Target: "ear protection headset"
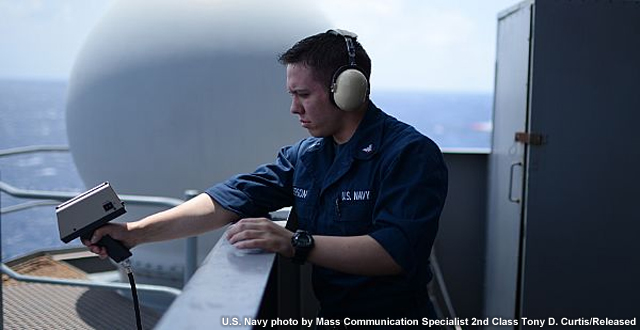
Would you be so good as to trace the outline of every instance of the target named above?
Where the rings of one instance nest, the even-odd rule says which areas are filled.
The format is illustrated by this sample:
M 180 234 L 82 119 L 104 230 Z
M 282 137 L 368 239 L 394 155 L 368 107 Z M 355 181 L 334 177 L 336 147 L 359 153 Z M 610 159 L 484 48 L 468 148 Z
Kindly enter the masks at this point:
M 326 32 L 343 37 L 346 43 L 349 60 L 349 64 L 341 67 L 337 69 L 332 78 L 330 89 L 330 97 L 333 103 L 340 109 L 346 111 L 353 111 L 359 109 L 364 103 L 367 97 L 369 86 L 368 80 L 360 68 L 356 65 L 355 56 L 355 46 L 354 41 L 358 38 L 356 34 L 348 31 L 335 29 Z

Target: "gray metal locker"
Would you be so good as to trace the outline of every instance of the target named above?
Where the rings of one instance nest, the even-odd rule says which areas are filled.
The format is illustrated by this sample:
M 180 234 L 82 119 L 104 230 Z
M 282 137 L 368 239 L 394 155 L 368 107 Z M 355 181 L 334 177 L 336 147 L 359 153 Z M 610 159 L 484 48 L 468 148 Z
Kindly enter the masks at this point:
M 523 2 L 499 14 L 495 92 L 493 148 L 489 160 L 489 184 L 484 314 L 493 329 L 494 317 L 518 321 L 516 328 L 535 328 L 522 323 L 524 318 L 560 322 L 575 321 L 580 328 L 593 319 L 631 319 L 640 315 L 640 210 L 640 23 L 640 1 L 614 0 L 540 0 Z

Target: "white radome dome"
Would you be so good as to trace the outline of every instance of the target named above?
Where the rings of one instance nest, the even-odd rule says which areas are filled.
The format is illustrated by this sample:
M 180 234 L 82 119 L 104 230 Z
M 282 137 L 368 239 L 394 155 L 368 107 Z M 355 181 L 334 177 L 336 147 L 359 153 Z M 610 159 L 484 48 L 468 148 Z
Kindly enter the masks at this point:
M 285 70 L 277 61 L 277 56 L 299 39 L 329 29 L 325 18 L 307 1 L 283 0 L 270 1 L 252 0 L 237 1 L 195 0 L 123 0 L 115 2 L 88 37 L 75 63 L 69 83 L 67 106 L 67 125 L 70 147 L 78 170 L 87 188 L 109 180 L 119 194 L 155 195 L 182 198 L 186 189 L 204 189 L 237 173 L 251 171 L 260 164 L 273 160 L 281 146 L 293 143 L 307 135 L 289 111 L 290 99 L 286 92 Z M 173 283 L 148 278 L 146 282 L 181 285 L 184 260 L 184 240 L 144 245 L 134 249 L 133 265 L 140 270 L 175 279 Z M 117 221 L 132 221 L 159 210 L 158 208 L 127 206 L 127 214 Z M 199 261 L 203 259 L 221 233 L 209 233 L 199 238 Z

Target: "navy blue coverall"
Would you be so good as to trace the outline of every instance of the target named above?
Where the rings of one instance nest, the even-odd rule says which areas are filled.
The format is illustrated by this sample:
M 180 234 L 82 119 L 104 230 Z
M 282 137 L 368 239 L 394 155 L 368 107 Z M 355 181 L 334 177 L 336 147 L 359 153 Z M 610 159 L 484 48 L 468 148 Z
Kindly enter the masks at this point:
M 208 189 L 207 193 L 223 207 L 243 217 L 260 217 L 280 208 L 293 205 L 299 220 L 299 227 L 315 235 L 342 236 L 371 235 L 404 270 L 399 276 L 363 276 L 347 274 L 318 266 L 313 266 L 313 283 L 315 294 L 321 305 L 321 315 L 328 318 L 355 317 L 363 318 L 398 317 L 434 317 L 425 287 L 432 277 L 429 262 L 429 256 L 437 232 L 439 219 L 447 193 L 447 169 L 440 151 L 436 144 L 410 126 L 386 114 L 371 103 L 352 138 L 338 148 L 331 138 L 306 138 L 294 145 L 282 148 L 274 162 L 260 166 L 253 173 L 239 175 Z

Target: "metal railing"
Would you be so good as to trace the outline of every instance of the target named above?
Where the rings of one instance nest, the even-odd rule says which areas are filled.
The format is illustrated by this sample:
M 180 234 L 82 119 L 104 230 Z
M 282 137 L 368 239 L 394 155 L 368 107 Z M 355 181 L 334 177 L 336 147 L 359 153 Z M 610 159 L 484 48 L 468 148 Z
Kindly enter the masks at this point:
M 110 290 L 130 290 L 130 285 L 127 283 L 101 282 L 95 281 L 73 280 L 38 276 L 23 275 L 16 272 L 4 263 L 1 263 L 2 272 L 11 278 L 18 281 L 34 283 L 49 284 L 86 287 Z M 174 288 L 162 286 L 142 284 L 137 284 L 136 289 L 141 292 L 158 293 L 168 294 L 176 297 L 180 295 L 182 291 Z
M 2 208 L 0 214 L 3 214 L 20 211 L 35 207 L 50 205 L 56 205 L 77 196 L 80 192 L 64 192 L 20 189 L 0 180 L 0 190 L 14 197 L 39 200 Z M 128 288 L 128 284 L 112 283 L 103 283 L 86 281 L 66 280 L 53 278 L 29 276 L 18 274 L 2 262 L 2 272 L 14 279 L 20 281 L 79 286 L 94 287 L 117 290 Z M 131 205 L 166 207 L 174 207 L 183 203 L 181 199 L 166 197 L 138 195 L 118 195 L 121 200 Z M 68 146 L 50 145 L 31 146 L 0 150 L 0 157 L 39 152 L 69 152 Z M 184 276 L 184 284 L 192 276 L 197 267 L 197 237 L 188 237 L 186 241 L 186 248 Z M 147 285 L 138 285 L 141 291 L 163 292 L 178 295 L 181 290 L 166 287 Z M 187 200 L 197 193 L 191 189 L 184 193 Z
M 0 151 L 0 157 L 29 153 L 40 152 L 69 152 L 69 147 L 65 145 L 33 145 L 31 146 L 19 147 L 1 150 Z
M 0 191 L 4 192 L 14 197 L 33 199 L 38 199 L 52 201 L 63 202 L 75 197 L 82 192 L 63 192 L 23 189 L 15 187 L 0 180 Z M 118 194 L 120 199 L 130 205 L 156 206 L 163 207 L 173 207 L 182 204 L 184 201 L 180 199 L 168 197 L 137 195 L 124 195 Z
M 57 205 L 58 203 L 66 201 L 78 195 L 81 192 L 60 192 L 36 190 L 20 189 L 0 180 L 0 191 L 4 192 L 14 197 L 34 199 L 39 199 L 44 201 L 34 201 L 7 207 L 1 209 L 0 213 L 3 214 L 45 205 Z M 174 207 L 183 203 L 184 201 L 176 198 L 140 195 L 118 195 L 121 200 L 130 205 L 169 207 Z M 192 275 L 197 267 L 197 236 L 186 238 L 185 266 L 184 273 L 184 282 L 185 284 Z M 184 196 L 190 197 L 194 192 L 188 191 Z

